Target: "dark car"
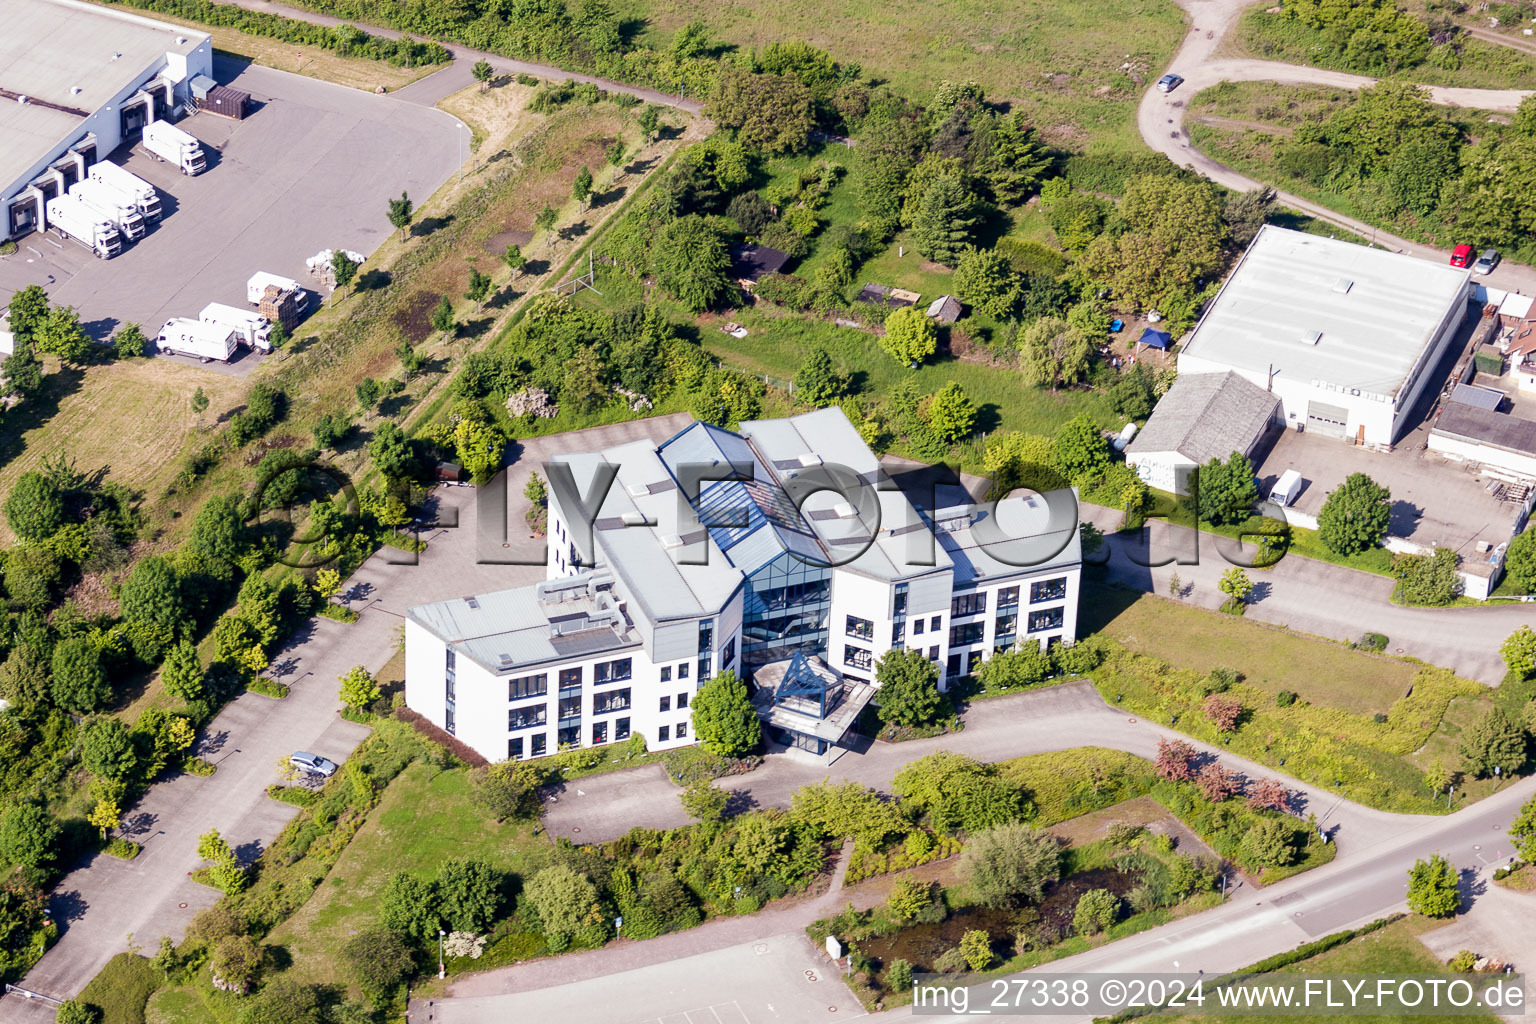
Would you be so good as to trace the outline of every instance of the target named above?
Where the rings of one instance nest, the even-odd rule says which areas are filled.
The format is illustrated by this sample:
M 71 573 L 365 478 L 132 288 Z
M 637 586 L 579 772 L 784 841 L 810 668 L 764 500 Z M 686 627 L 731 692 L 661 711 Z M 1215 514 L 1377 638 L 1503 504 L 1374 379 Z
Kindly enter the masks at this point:
M 1166 93 L 1171 92 L 1184 82 L 1184 78 L 1176 74 L 1170 73 L 1161 77 L 1156 84 L 1156 88 L 1160 91 Z

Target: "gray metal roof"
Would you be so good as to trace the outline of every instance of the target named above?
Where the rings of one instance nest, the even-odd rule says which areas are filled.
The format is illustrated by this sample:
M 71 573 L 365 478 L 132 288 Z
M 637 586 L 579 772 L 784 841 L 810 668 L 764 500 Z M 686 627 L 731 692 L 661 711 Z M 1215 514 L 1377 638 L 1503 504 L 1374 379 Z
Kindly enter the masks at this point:
M 1038 495 L 1024 495 L 1002 499 L 992 509 L 966 504 L 936 511 L 935 532 L 941 547 L 953 562 L 955 588 L 1072 567 L 1083 560 L 1075 494 L 1070 501 L 1049 501 Z
M 1506 413 L 1500 413 L 1456 402 L 1447 402 L 1432 427 L 1432 432 L 1458 439 L 1491 446 L 1527 456 L 1536 456 L 1536 421 L 1522 419 Z
M 1278 398 L 1232 371 L 1221 373 L 1181 374 L 1160 401 L 1145 426 L 1126 448 L 1127 455 L 1175 451 L 1196 464 L 1203 464 L 1214 458 L 1225 459 L 1234 451 L 1247 453 L 1277 412 Z
M 85 118 L 107 104 L 170 52 L 187 54 L 209 38 L 206 33 L 75 0 L 6 0 L 0 11 L 0 89 L 35 100 L 24 105 L 13 98 L 0 101 L 0 190 L 4 189 L 65 140 Z
M 1497 411 L 1504 398 L 1504 394 L 1496 389 L 1462 383 L 1458 383 L 1452 390 L 1449 401 L 1492 411 Z
M 1183 354 L 1256 374 L 1274 373 L 1288 380 L 1339 386 L 1381 396 L 1395 396 L 1453 306 L 1464 302 L 1470 271 L 1397 253 L 1266 225 L 1256 237 L 1183 346 Z
M 538 585 L 472 596 L 408 608 L 407 615 L 460 653 L 496 673 L 507 673 L 547 662 L 639 647 L 639 635 L 627 626 L 622 633 L 608 628 L 558 630 L 557 623 L 568 623 L 592 610 L 588 601 L 553 603 L 541 600 Z

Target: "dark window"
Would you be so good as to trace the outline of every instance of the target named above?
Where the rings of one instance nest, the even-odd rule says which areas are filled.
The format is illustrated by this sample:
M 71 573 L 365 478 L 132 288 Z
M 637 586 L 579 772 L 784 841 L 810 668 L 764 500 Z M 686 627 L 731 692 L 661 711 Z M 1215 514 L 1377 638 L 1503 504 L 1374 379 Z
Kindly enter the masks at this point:
M 557 741 L 559 748 L 563 749 L 581 746 L 581 731 L 579 723 L 559 728 L 557 735 Z
M 1062 607 L 1057 607 L 1029 613 L 1028 622 L 1028 631 L 1032 633 L 1059 628 L 1063 625 L 1064 613 Z
M 733 636 L 726 644 L 722 651 L 722 668 L 730 668 L 734 661 L 736 650 L 736 641 Z
M 1018 622 L 1018 615 L 1016 611 L 998 615 L 995 621 L 994 644 L 999 647 L 1006 646 L 1011 646 L 1015 639 Z
M 631 689 L 626 687 L 596 695 L 594 699 L 593 714 L 603 714 L 629 709 L 631 702 Z
M 445 677 L 445 697 L 447 701 L 451 703 L 456 700 L 456 681 L 454 675 L 450 673 Z
M 508 744 L 508 759 L 522 759 L 524 751 L 524 737 L 514 737 L 509 739 Z
M 517 707 L 509 711 L 508 730 L 517 730 L 544 725 L 547 721 L 547 705 Z
M 844 652 L 844 663 L 849 666 L 864 670 L 870 670 L 873 665 L 873 657 L 870 651 L 846 644 Z
M 983 638 L 985 622 L 971 622 L 958 625 L 953 625 L 950 630 L 949 643 L 951 647 L 967 646 L 981 642 Z
M 1062 599 L 1066 596 L 1067 581 L 1066 577 L 1030 583 L 1030 603 L 1036 603 Z
M 445 730 L 451 735 L 455 733 L 455 709 L 451 704 L 446 708 L 445 719 Z
M 688 723 L 684 722 L 678 724 L 676 728 L 676 734 L 678 739 L 686 738 L 688 734 Z
M 714 625 L 713 620 L 704 620 L 699 625 L 699 630 L 698 635 L 699 641 L 698 650 L 700 653 L 711 651 L 713 647 L 713 641 Z
M 946 675 L 952 679 L 957 679 L 960 675 L 963 655 L 959 653 L 951 653 L 948 658 L 946 668 Z
M 704 680 L 710 677 L 712 673 L 712 660 L 708 655 L 697 660 L 697 679 Z M 687 678 L 686 672 L 682 672 L 679 676 L 679 679 Z
M 445 690 L 446 700 L 452 703 L 456 698 L 456 652 L 448 647 L 445 651 Z
M 873 621 L 851 615 L 847 615 L 845 626 L 845 633 L 850 638 L 868 642 L 873 640 Z
M 605 720 L 599 722 L 595 722 L 592 728 L 592 745 L 600 745 L 607 742 L 608 728 L 608 724 Z
M 561 698 L 558 705 L 559 719 L 563 722 L 581 717 L 582 709 L 582 700 L 580 696 Z
M 663 666 L 660 670 L 660 682 L 669 682 L 672 678 L 672 670 L 671 666 Z
M 630 725 L 630 719 L 627 717 L 615 719 L 615 731 L 614 735 L 615 741 L 621 741 L 625 740 L 629 737 L 631 732 Z
M 541 733 L 532 736 L 531 752 L 531 756 L 540 756 L 546 754 L 547 744 L 547 739 L 546 734 Z
M 582 684 L 583 674 L 582 667 L 561 670 L 559 674 L 559 685 L 561 690 L 579 689 Z
M 905 622 L 895 622 L 892 627 L 892 643 L 895 644 L 903 642 L 905 633 Z
M 951 618 L 982 614 L 986 612 L 987 605 L 987 594 L 982 592 L 957 595 L 952 599 Z
M 543 696 L 547 695 L 547 673 L 538 674 L 508 679 L 508 700 L 518 700 Z
M 928 648 L 928 660 L 937 663 L 938 659 L 939 659 L 940 647 L 936 646 Z
M 632 659 L 624 658 L 613 661 L 599 664 L 594 667 L 594 685 L 602 685 L 629 680 L 632 674 Z
M 689 695 L 686 693 L 677 694 L 676 705 L 679 710 L 686 709 L 689 705 Z
M 663 696 L 659 698 L 659 712 L 667 712 L 671 710 L 671 696 Z
M 853 683 L 868 684 L 869 680 L 861 677 L 846 674 L 842 677 L 845 681 Z
M 658 741 L 665 742 L 670 739 L 670 726 L 660 726 L 658 729 Z
M 686 662 L 678 665 L 678 671 L 677 675 L 678 679 L 685 679 L 689 677 L 689 666 Z M 705 663 L 706 659 L 700 659 L 701 666 Z M 703 672 L 700 673 L 702 678 Z
M 1012 607 L 1016 607 L 1019 603 L 1020 591 L 1018 586 L 1004 588 L 998 591 L 998 607 L 999 611 Z
M 913 627 L 912 631 L 914 635 L 922 635 L 925 631 L 925 620 L 918 618 L 913 621 Z
M 907 600 L 908 595 L 907 584 L 899 584 L 894 597 L 894 614 L 898 616 L 906 614 Z
M 929 621 L 929 630 L 935 632 L 941 630 L 942 619 L 942 615 L 934 615 Z

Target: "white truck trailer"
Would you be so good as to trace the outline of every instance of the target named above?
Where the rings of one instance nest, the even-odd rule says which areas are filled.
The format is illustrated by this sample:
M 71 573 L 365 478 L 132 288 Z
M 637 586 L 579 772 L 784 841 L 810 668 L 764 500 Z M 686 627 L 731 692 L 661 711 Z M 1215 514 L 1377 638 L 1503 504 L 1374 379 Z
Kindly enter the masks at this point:
M 198 317 L 202 322 L 230 328 L 236 332 L 242 342 L 261 352 L 270 352 L 271 322 L 257 312 L 219 303 L 211 303 L 204 307 Z
M 168 122 L 157 120 L 144 125 L 142 138 L 145 148 L 159 158 L 177 165 L 183 174 L 191 176 L 201 173 L 206 169 L 206 159 L 200 142 L 193 136 Z
M 247 281 L 247 301 L 253 305 L 258 305 L 262 302 L 268 286 L 276 286 L 283 295 L 294 293 L 296 309 L 300 315 L 307 311 L 309 299 L 308 293 L 295 280 L 267 272 L 257 272 Z
M 45 207 L 48 226 L 94 250 L 98 258 L 109 259 L 120 253 L 123 247 L 121 234 L 115 225 L 77 197 L 66 194 L 48 200 Z
M 98 182 L 84 179 L 69 187 L 68 194 L 76 197 L 116 225 L 128 241 L 136 241 L 144 237 L 147 231 L 146 222 L 136 203 L 103 186 Z
M 157 223 L 162 217 L 161 200 L 155 188 L 147 182 L 111 161 L 98 161 L 88 169 L 88 178 L 123 196 L 127 197 L 136 204 L 140 212 L 149 223 Z
M 239 347 L 239 336 L 235 330 L 223 324 L 208 323 L 188 318 L 173 318 L 162 326 L 156 340 L 158 349 L 165 354 L 190 356 L 206 362 L 211 360 L 228 361 Z

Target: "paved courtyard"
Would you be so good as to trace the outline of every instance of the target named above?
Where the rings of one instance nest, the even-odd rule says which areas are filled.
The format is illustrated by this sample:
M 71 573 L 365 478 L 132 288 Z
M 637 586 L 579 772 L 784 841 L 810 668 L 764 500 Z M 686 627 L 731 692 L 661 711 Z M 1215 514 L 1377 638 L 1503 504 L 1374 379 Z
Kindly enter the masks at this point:
M 436 109 L 220 57 L 214 61 L 218 81 L 252 93 L 255 111 L 240 122 L 203 112 L 179 123 L 203 142 L 210 158 L 207 172 L 190 179 L 137 146 L 119 150 L 112 158 L 160 189 L 165 216 L 153 231 L 112 260 L 100 261 L 75 242 L 37 233 L 21 238 L 18 254 L 0 261 L 0 302 L 27 284 L 43 284 L 55 301 L 75 306 L 93 336 L 108 337 L 121 323 L 138 322 L 152 336 L 169 317 L 196 316 L 209 301 L 246 306 L 245 281 L 256 271 L 265 270 L 293 278 L 313 291 L 320 284 L 308 274 L 305 260 L 323 248 L 343 247 L 370 255 L 390 232 L 385 201 L 407 190 L 418 205 L 446 181 L 467 155 L 467 130 L 452 116 Z M 230 366 L 209 366 L 244 376 L 259 358 L 249 353 Z M 312 292 L 312 306 L 323 296 Z

